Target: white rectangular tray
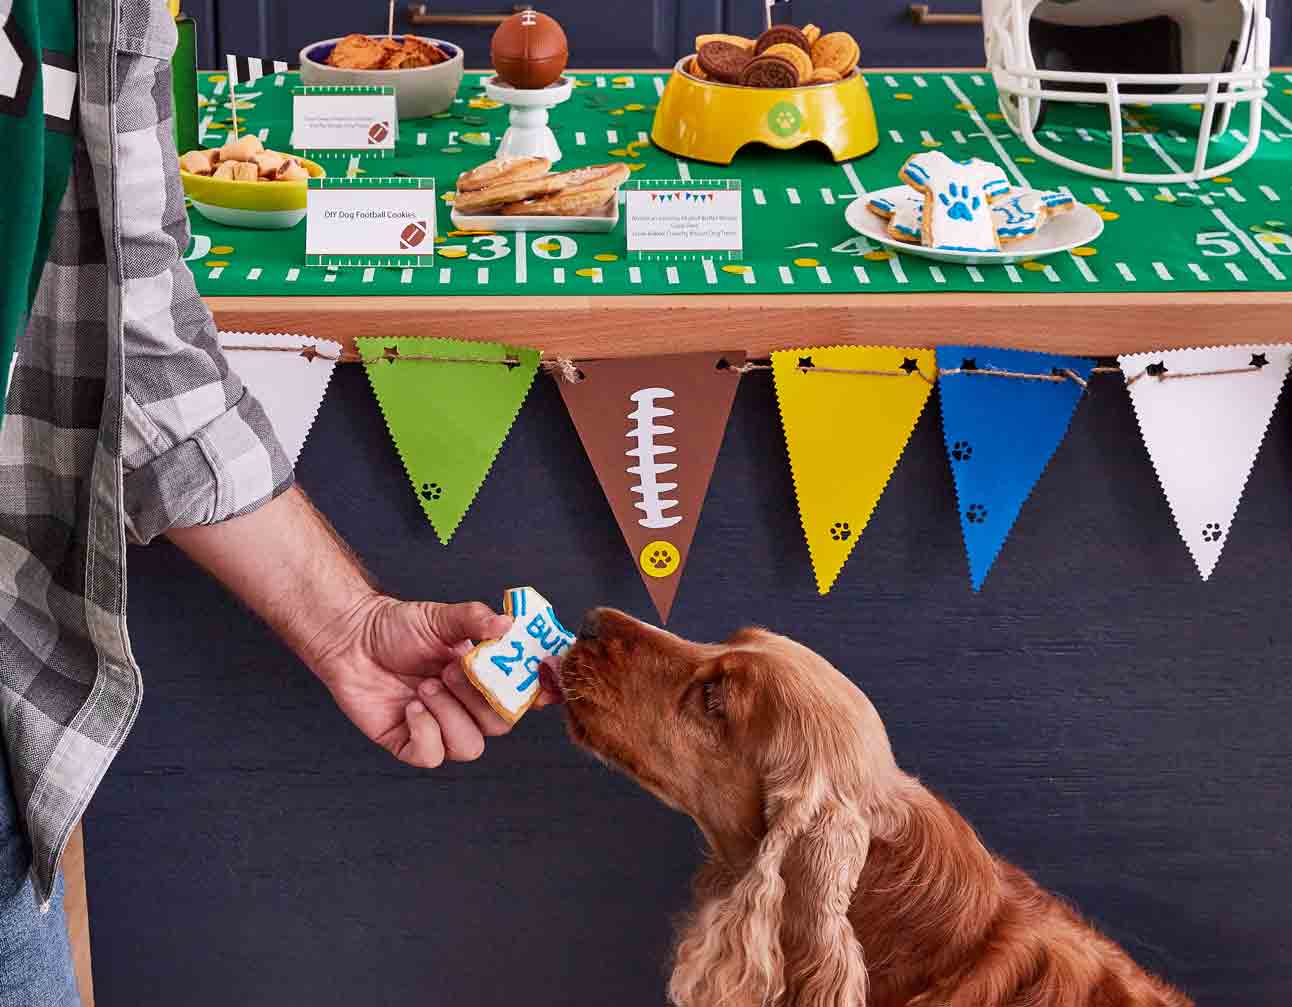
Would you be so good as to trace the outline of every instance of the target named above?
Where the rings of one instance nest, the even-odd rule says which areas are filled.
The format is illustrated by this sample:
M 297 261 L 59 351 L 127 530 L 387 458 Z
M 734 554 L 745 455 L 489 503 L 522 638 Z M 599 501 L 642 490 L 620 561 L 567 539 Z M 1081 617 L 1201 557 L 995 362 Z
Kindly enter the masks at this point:
M 619 200 L 617 196 L 611 203 L 609 212 L 599 216 L 523 216 L 479 214 L 460 214 L 455 210 L 451 212 L 451 220 L 455 228 L 461 230 L 486 230 L 502 232 L 516 231 L 558 233 L 604 233 L 612 231 L 617 225 L 620 218 Z

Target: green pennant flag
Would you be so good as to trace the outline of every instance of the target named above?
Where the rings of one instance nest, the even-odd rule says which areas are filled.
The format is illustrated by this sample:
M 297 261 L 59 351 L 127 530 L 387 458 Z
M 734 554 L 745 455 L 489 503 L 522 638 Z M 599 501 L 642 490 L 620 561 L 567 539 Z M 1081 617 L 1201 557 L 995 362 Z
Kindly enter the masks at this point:
M 516 417 L 538 370 L 539 351 L 491 343 L 409 337 L 389 339 L 359 337 L 356 341 L 381 410 L 416 496 L 442 543 L 447 545 L 479 490 Z

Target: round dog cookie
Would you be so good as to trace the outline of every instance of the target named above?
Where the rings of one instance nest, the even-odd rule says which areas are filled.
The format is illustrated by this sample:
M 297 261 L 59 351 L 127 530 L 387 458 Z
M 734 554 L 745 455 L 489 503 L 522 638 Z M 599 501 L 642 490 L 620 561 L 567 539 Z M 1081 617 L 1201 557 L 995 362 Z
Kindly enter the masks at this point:
M 457 182 L 457 191 L 462 192 L 475 191 L 506 182 L 512 182 L 539 177 L 547 173 L 551 165 L 547 158 L 529 156 L 496 158 L 459 175 Z
M 809 44 L 809 47 L 815 44 L 822 34 L 820 27 L 810 23 L 802 29 L 804 35 Z
M 754 55 L 760 55 L 772 46 L 781 43 L 789 43 L 797 46 L 810 54 L 811 47 L 803 31 L 792 25 L 776 25 L 763 32 L 756 41 L 754 47 Z
M 779 56 L 760 56 L 750 62 L 738 82 L 745 86 L 764 88 L 792 88 L 799 85 L 798 70 L 793 63 Z
M 704 45 L 710 42 L 717 41 L 725 42 L 749 50 L 754 48 L 755 40 L 743 36 L 726 34 L 703 34 L 697 36 L 695 40 L 695 48 L 697 52 Z
M 706 80 L 710 79 L 699 66 L 698 58 L 693 55 L 688 60 L 684 66 L 684 71 L 701 80 Z
M 843 79 L 841 74 L 837 71 L 828 67 L 814 67 L 806 83 L 815 84 L 821 84 L 838 82 Z
M 848 32 L 833 32 L 821 36 L 811 48 L 811 55 L 814 66 L 832 69 L 845 78 L 857 66 L 860 56 L 859 45 Z
M 454 205 L 455 211 L 462 214 L 478 214 L 501 207 L 507 204 L 552 193 L 566 187 L 555 174 L 496 184 L 487 188 L 458 193 Z
M 702 71 L 711 79 L 730 84 L 739 83 L 743 72 L 752 58 L 750 51 L 728 42 L 715 41 L 707 43 L 698 50 L 696 57 Z
M 799 83 L 806 83 L 811 76 L 814 68 L 810 56 L 801 48 L 790 43 L 777 43 L 764 50 L 761 56 L 777 56 L 785 59 L 793 64 L 798 72 Z

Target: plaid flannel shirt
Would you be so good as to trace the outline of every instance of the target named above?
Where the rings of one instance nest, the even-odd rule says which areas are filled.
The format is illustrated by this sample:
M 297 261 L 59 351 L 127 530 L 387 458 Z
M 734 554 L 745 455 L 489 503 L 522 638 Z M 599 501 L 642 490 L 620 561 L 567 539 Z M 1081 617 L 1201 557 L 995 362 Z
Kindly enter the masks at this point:
M 78 13 L 79 146 L 28 327 L 21 339 L 0 439 L 0 723 L 17 801 L 25 817 L 33 852 L 32 876 L 39 901 L 46 906 L 65 843 L 131 726 L 143 692 L 126 629 L 126 541 L 145 543 L 170 528 L 212 523 L 253 510 L 291 485 L 292 470 L 261 407 L 229 370 L 218 345 L 216 328 L 182 259 L 190 234 L 172 134 L 170 64 L 177 34 L 163 0 L 81 0 Z

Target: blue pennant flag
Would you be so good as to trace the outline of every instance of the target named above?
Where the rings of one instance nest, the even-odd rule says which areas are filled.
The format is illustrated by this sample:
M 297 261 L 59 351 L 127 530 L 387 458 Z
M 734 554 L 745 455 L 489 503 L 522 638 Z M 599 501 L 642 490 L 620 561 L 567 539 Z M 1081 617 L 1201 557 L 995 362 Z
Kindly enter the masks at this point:
M 937 348 L 943 429 L 954 480 L 973 589 L 979 591 L 1030 493 L 1064 437 L 1094 365 L 1093 360 L 1025 351 L 954 346 Z M 990 372 L 1047 376 L 1058 380 L 1010 377 Z

